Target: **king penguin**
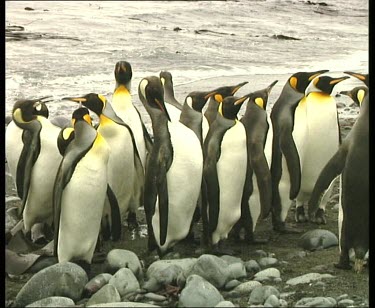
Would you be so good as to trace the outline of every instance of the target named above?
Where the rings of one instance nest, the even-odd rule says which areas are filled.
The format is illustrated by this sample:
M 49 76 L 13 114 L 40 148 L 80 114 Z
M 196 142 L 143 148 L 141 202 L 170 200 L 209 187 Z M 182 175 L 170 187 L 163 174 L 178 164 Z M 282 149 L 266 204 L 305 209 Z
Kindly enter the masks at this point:
M 74 137 L 66 147 L 54 184 L 54 192 L 53 196 L 55 237 L 54 244 L 54 253 L 59 262 L 75 262 L 81 265 L 85 270 L 89 270 L 98 238 L 107 190 L 107 165 L 109 160 L 110 150 L 109 146 L 101 134 L 92 127 L 89 112 L 86 108 L 80 108 L 74 111 L 72 118 L 74 125 Z M 65 137 L 69 138 L 70 134 Z
M 8 126 L 6 133 L 6 154 L 11 174 L 16 182 L 17 192 L 22 201 L 19 213 L 23 218 L 24 226 L 24 230 L 27 234 L 36 223 L 46 223 L 50 225 L 52 221 L 52 205 L 53 183 L 55 179 L 61 157 L 58 150 L 56 142 L 60 129 L 52 124 L 48 119 L 48 110 L 45 103 L 48 102 L 47 98 L 41 98 L 32 100 L 20 100 L 15 103 L 13 108 L 12 117 L 13 121 Z
M 305 96 L 306 96 L 305 104 L 306 108 L 305 119 L 307 128 L 305 136 L 300 136 L 304 139 L 303 143 L 297 143 L 297 150 L 300 155 L 301 169 L 301 181 L 300 190 L 296 199 L 296 207 L 295 218 L 297 222 L 303 222 L 307 220 L 304 211 L 304 206 L 309 199 L 314 185 L 321 170 L 337 150 L 341 142 L 341 138 L 337 108 L 335 99 L 331 94 L 334 86 L 350 77 L 346 76 L 337 78 L 333 78 L 329 76 L 317 76 L 310 84 L 306 90 Z M 333 187 L 333 184 L 326 193 L 326 197 L 321 202 L 319 211 L 316 213 L 315 222 L 319 224 L 326 223 L 324 215 L 325 207 Z
M 161 81 L 163 85 L 164 91 L 165 106 L 170 117 L 171 121 L 179 121 L 180 115 L 181 115 L 182 107 L 181 103 L 178 102 L 174 95 L 174 91 L 172 75 L 170 72 L 166 71 L 161 71 L 159 75 Z
M 219 105 L 223 100 L 225 98 L 228 96 L 234 96 L 237 91 L 249 82 L 246 81 L 233 86 L 225 86 L 215 89 L 215 95 L 211 96 L 210 100 L 209 100 L 207 108 L 204 113 L 203 126 L 203 141 L 206 137 L 209 129 L 209 127 L 213 122 L 216 118 Z
M 278 81 L 276 80 L 266 88 L 249 94 L 249 100 L 246 107 L 246 110 L 240 121 L 245 127 L 247 139 L 247 153 L 248 157 L 246 177 L 241 204 L 241 218 L 236 224 L 234 229 L 236 238 L 239 238 L 239 232 L 243 227 L 245 230 L 245 239 L 250 243 L 264 243 L 264 240 L 260 240 L 254 238 L 254 233 L 258 218 L 266 218 L 271 210 L 272 192 L 272 184 L 271 179 L 270 166 L 267 161 L 267 156 L 265 152 L 265 146 L 269 136 L 268 132 L 273 129 L 269 127 L 268 116 L 266 110 L 269 95 L 273 87 Z
M 351 130 L 340 146 L 338 150 L 328 162 L 322 170 L 314 186 L 309 202 L 309 214 L 312 218 L 318 210 L 321 197 L 335 178 L 341 174 L 341 183 L 339 215 L 338 223 L 340 251 L 340 256 L 339 261 L 335 266 L 342 269 L 351 269 L 350 263 L 349 252 L 354 248 L 355 256 L 355 260 L 354 271 L 361 272 L 363 267 L 365 255 L 369 248 L 369 169 L 369 96 L 367 88 L 362 88 L 357 87 L 351 91 L 346 91 L 342 94 L 350 93 L 349 96 L 356 97 L 360 104 L 360 113 L 356 121 Z
M 110 154 L 108 164 L 108 182 L 114 193 L 118 202 L 121 214 L 122 222 L 130 209 L 136 209 L 143 204 L 143 200 L 142 189 L 144 181 L 144 174 L 142 165 L 131 128 L 118 117 L 110 104 L 102 94 L 91 93 L 81 97 L 68 97 L 63 99 L 80 103 L 97 114 L 99 118 L 98 132 L 102 135 L 110 147 Z M 106 202 L 105 211 L 109 217 L 110 206 Z
M 273 130 L 272 149 L 271 175 L 272 183 L 272 217 L 273 229 L 278 232 L 284 233 L 289 232 L 298 232 L 297 230 L 286 226 L 285 222 L 292 200 L 296 198 L 300 188 L 301 176 L 301 167 L 299 155 L 294 139 L 293 131 L 295 124 L 295 112 L 298 105 L 304 98 L 305 91 L 310 82 L 317 76 L 328 71 L 326 70 L 311 72 L 297 72 L 290 77 L 285 84 L 279 97 L 272 107 L 270 116 Z
M 116 83 L 116 87 L 112 97 L 112 102 L 111 104 L 115 112 L 132 130 L 137 148 L 144 171 L 145 169 L 147 153 L 151 152 L 152 145 L 152 141 L 150 137 L 139 112 L 132 102 L 131 93 L 132 67 L 128 61 L 120 61 L 116 63 L 114 72 Z M 130 207 L 128 217 L 128 226 L 132 228 L 136 227 L 138 225 L 136 217 L 137 209 Z M 136 203 L 131 203 L 135 206 L 139 205 Z M 143 193 L 143 184 L 141 189 Z
M 199 140 L 193 131 L 180 122 L 171 121 L 164 102 L 164 92 L 162 83 L 157 76 L 143 78 L 140 82 L 138 91 L 140 98 L 151 118 L 154 138 L 153 146 L 146 169 L 145 194 L 144 204 L 148 230 L 148 248 L 150 252 L 156 248 L 160 258 L 179 241 L 185 238 L 188 234 L 200 191 L 202 178 L 203 156 Z
M 242 105 L 248 96 L 240 97 L 228 96 L 220 103 L 216 120 L 212 123 L 204 143 L 204 162 L 203 177 L 207 192 L 207 196 L 203 198 L 202 209 L 202 220 L 203 224 L 208 223 L 203 229 L 204 243 L 216 254 L 220 254 L 227 253 L 220 246 L 223 240 L 227 238 L 229 233 L 235 224 L 240 219 L 241 213 L 241 200 L 246 176 L 247 162 L 246 131 L 244 126 L 241 122 L 237 120 L 237 115 Z
M 364 82 L 367 87 L 369 87 L 369 74 L 356 73 L 354 72 L 348 71 L 344 71 L 344 73 L 354 77 Z

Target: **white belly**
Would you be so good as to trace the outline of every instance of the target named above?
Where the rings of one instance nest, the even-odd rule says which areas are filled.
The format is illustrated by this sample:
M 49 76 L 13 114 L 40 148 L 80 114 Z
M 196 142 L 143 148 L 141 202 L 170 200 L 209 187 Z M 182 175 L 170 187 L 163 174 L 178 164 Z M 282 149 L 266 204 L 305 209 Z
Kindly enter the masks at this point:
M 337 120 L 337 112 L 335 99 L 331 97 L 323 97 L 321 102 L 312 102 L 309 100 L 312 93 L 307 98 L 307 130 L 308 136 L 305 140 L 302 168 L 301 187 L 300 194 L 306 199 L 303 201 L 308 201 L 316 181 L 321 171 L 328 161 L 337 151 L 339 144 L 339 132 Z M 310 98 L 313 99 L 314 95 Z
M 165 104 L 166 108 L 172 122 L 179 122 L 180 117 L 181 113 L 181 110 L 174 106 L 170 104 L 166 103 Z
M 272 149 L 273 133 L 273 129 L 272 122 L 270 118 L 270 116 L 267 112 L 267 121 L 269 126 L 266 139 L 265 146 L 264 150 L 266 159 L 268 164 L 268 167 L 271 168 L 272 156 Z
M 203 156 L 201 146 L 199 140 L 194 132 L 179 122 L 170 122 L 168 123 L 173 149 L 173 162 L 167 174 L 167 180 L 169 205 L 167 236 L 165 244 L 160 248 L 163 252 L 169 247 L 173 246 L 176 242 L 186 237 L 188 233 L 199 195 L 201 186 L 203 166 Z M 159 212 L 158 200 L 156 200 L 155 214 L 152 219 L 152 223 L 157 243 L 160 247 Z
M 253 190 L 252 194 L 249 199 L 248 203 L 251 215 L 253 226 L 253 233 L 255 230 L 257 221 L 260 215 L 261 210 L 260 199 L 259 189 L 256 177 L 254 173 L 253 174 L 252 178 L 253 186 Z
M 244 184 L 246 175 L 247 161 L 246 134 L 244 126 L 241 122 L 238 122 L 226 132 L 223 138 L 221 146 L 221 155 L 217 163 L 217 168 L 220 191 L 219 215 L 217 227 L 212 236 L 212 242 L 215 244 L 222 239 L 226 239 L 234 224 L 237 222 L 241 215 L 241 202 Z
M 107 186 L 107 170 L 106 166 L 108 159 L 108 147 L 103 147 L 97 151 L 90 150 L 78 163 L 71 179 L 65 188 L 62 195 L 61 206 L 60 227 L 58 241 L 58 254 L 59 262 L 63 262 L 73 260 L 84 260 L 89 263 L 91 263 L 99 232 Z
M 102 134 L 110 148 L 110 153 L 108 163 L 108 182 L 113 191 L 116 195 L 122 218 L 126 214 L 133 201 L 134 195 L 134 185 L 136 177 L 134 162 L 134 150 L 129 131 L 125 127 L 115 124 L 109 125 L 100 126 L 98 131 Z
M 202 119 L 202 137 L 203 143 L 206 138 L 209 128 L 209 124 L 207 119 L 203 114 Z

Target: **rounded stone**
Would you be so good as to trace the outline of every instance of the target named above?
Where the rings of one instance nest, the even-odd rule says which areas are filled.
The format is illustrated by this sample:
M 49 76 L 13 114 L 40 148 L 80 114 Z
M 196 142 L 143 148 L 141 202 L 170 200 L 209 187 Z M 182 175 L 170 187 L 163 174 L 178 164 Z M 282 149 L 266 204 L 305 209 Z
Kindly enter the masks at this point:
M 275 295 L 278 299 L 279 294 L 280 294 L 278 290 L 275 287 L 271 286 L 259 286 L 254 289 L 251 293 L 248 302 L 250 304 L 264 304 L 264 303 L 271 295 Z
M 27 305 L 26 307 L 66 307 L 75 306 L 75 304 L 73 300 L 69 298 L 65 297 L 56 296 L 52 296 L 37 301 L 32 303 L 32 304 Z
M 267 268 L 272 267 L 278 264 L 278 260 L 276 258 L 268 257 L 262 257 L 258 262 L 261 268 Z
M 306 250 L 313 251 L 319 249 L 323 249 L 328 248 L 334 246 L 338 246 L 338 239 L 336 235 L 332 232 L 328 230 L 320 229 L 316 229 L 308 231 L 306 233 L 301 236 L 298 242 L 299 246 Z
M 143 272 L 141 263 L 137 255 L 133 252 L 128 250 L 120 249 L 112 249 L 107 255 L 106 261 L 108 269 L 111 273 L 115 273 L 118 269 L 123 268 L 129 268 L 134 274 L 138 279 L 143 279 Z
M 121 300 L 119 293 L 115 287 L 115 286 L 108 284 L 106 284 L 92 296 L 89 300 L 86 305 L 88 306 L 92 305 L 97 304 L 112 302 L 120 302 Z
M 139 289 L 140 287 L 139 283 L 135 276 L 131 270 L 127 268 L 122 268 L 117 271 L 109 281 L 108 284 L 115 286 L 121 297 L 123 297 Z
M 93 278 L 86 284 L 84 288 L 84 292 L 86 296 L 90 296 L 95 293 L 99 290 L 105 285 L 107 284 L 112 277 L 112 275 L 107 273 L 101 273 Z
M 254 273 L 256 273 L 260 271 L 261 269 L 257 261 L 253 260 L 248 260 L 250 261 L 245 262 L 245 267 L 247 272 Z

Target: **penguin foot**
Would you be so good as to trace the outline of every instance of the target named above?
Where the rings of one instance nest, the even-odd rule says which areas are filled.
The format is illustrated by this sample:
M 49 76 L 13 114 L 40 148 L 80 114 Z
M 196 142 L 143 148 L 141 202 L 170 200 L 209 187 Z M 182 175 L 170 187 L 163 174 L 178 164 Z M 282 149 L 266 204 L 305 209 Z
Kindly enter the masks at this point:
M 357 274 L 361 273 L 363 269 L 365 261 L 362 259 L 355 259 L 354 270 Z
M 139 225 L 138 221 L 137 220 L 136 213 L 132 212 L 129 212 L 128 215 L 127 219 L 128 227 L 129 230 L 133 230 L 136 229 Z
M 339 269 L 348 270 L 352 269 L 352 267 L 349 263 L 343 262 L 340 261 L 339 263 L 335 263 L 334 266 L 334 267 Z
M 295 216 L 295 221 L 298 223 L 303 223 L 308 221 L 308 219 L 305 214 L 303 206 L 299 206 L 301 207 L 296 207 Z
M 319 208 L 316 213 L 315 216 L 315 221 L 314 221 L 315 223 L 320 225 L 322 224 L 326 224 L 325 211 L 323 209 Z
M 274 225 L 273 229 L 277 232 L 283 234 L 298 234 L 303 233 L 303 230 L 298 229 L 298 228 L 287 226 L 285 222 L 283 223 L 279 223 L 281 224 Z

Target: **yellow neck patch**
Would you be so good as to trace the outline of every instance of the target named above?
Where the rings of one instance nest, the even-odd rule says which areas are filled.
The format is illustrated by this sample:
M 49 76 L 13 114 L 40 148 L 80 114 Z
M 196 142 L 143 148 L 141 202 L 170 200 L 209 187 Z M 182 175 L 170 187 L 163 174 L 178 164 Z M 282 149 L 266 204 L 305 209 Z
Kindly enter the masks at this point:
M 361 107 L 361 105 L 365 95 L 365 91 L 363 90 L 359 90 L 357 94 L 357 98 L 360 104 Z
M 121 85 L 115 90 L 114 94 L 117 94 L 130 95 L 130 93 L 128 89 L 123 85 Z
M 103 115 L 102 113 L 99 118 L 100 125 L 104 126 L 105 125 L 109 125 L 113 124 L 113 121 L 109 118 L 108 117 Z
M 222 102 L 220 102 L 219 106 L 218 111 L 221 116 L 223 116 L 222 109 Z
M 63 131 L 63 132 L 62 136 L 64 140 L 68 140 L 70 136 L 74 130 L 73 128 L 69 127 L 67 129 L 66 127 Z

